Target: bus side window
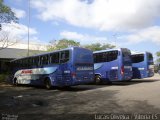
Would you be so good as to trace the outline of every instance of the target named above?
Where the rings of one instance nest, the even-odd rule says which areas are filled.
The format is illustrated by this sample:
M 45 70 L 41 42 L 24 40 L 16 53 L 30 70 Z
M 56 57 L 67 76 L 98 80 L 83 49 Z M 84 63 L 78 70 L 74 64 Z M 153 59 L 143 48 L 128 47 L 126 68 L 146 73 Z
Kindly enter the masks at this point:
M 24 69 L 24 59 L 22 59 L 21 61 L 21 65 Z
M 22 67 L 22 61 L 20 60 L 18 60 L 18 66 L 21 67 Z
M 64 63 L 68 61 L 69 59 L 69 51 L 62 51 L 60 57 L 60 63 Z
M 24 59 L 24 67 L 26 67 L 27 69 L 28 65 L 28 59 Z
M 43 58 L 43 57 L 44 56 L 40 56 L 40 66 L 44 65 L 42 64 Z
M 39 66 L 40 63 L 39 58 L 40 57 L 36 57 L 36 60 L 35 61 L 37 66 Z
M 114 51 L 112 51 L 110 57 L 111 55 L 111 61 L 115 60 L 116 56 Z
M 20 60 L 17 60 L 17 66 L 20 67 L 21 67 L 20 62 Z
M 103 54 L 101 53 L 96 53 L 95 56 L 95 61 L 96 63 L 103 62 Z
M 50 55 L 50 59 L 52 64 L 58 64 L 59 62 L 59 53 L 54 53 Z
M 109 52 L 106 52 L 105 56 L 106 56 L 105 62 L 108 62 L 110 58 L 109 54 L 110 56 Z
M 23 67 L 26 68 L 27 68 L 28 64 L 27 63 L 27 59 L 23 59 Z
M 97 55 L 95 54 L 93 54 L 94 62 L 97 63 Z
M 102 61 L 101 56 L 103 55 L 101 53 L 97 53 L 96 56 L 96 61 L 97 63 Z
M 14 61 L 9 63 L 12 65 L 11 66 L 12 69 L 14 66 Z
M 31 67 L 32 65 L 32 58 L 28 58 L 28 66 Z
M 112 59 L 112 55 L 110 50 L 107 55 L 107 59 L 108 58 L 106 62 L 110 62 Z
M 31 63 L 30 64 L 31 68 L 32 67 L 34 63 L 34 59 L 32 58 L 30 58 Z
M 16 60 L 15 63 L 16 66 L 20 65 L 18 64 L 18 60 Z
M 22 67 L 22 60 L 20 60 L 18 61 L 19 67 Z
M 39 66 L 39 57 L 34 57 L 34 64 L 33 65 L 37 67 Z
M 30 62 L 31 60 L 30 66 L 33 66 L 34 60 L 33 62 L 33 58 L 29 58 L 31 59 Z
M 17 62 L 15 60 L 13 64 L 14 66 L 15 68 L 17 66 Z
M 96 54 L 92 55 L 94 56 L 94 63 L 97 63 L 98 61 L 98 55 Z
M 154 59 L 153 58 L 153 57 L 151 53 L 149 53 L 148 56 L 147 56 L 149 61 Z
M 120 51 L 119 50 L 117 54 L 118 54 L 119 57 L 120 55 Z
M 48 65 L 48 55 L 43 55 L 45 56 L 41 56 L 40 59 L 41 63 L 40 61 L 41 65 Z

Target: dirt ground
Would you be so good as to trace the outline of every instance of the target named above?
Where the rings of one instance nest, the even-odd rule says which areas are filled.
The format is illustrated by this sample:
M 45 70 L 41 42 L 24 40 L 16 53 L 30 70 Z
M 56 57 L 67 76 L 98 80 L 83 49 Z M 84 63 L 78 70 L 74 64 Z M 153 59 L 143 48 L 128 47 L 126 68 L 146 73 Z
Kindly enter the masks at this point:
M 116 82 L 111 85 L 82 85 L 76 86 L 69 88 L 58 88 L 50 90 L 46 90 L 46 89 L 42 87 L 26 86 L 20 86 L 16 87 L 11 85 L 0 85 L 0 113 L 2 119 L 9 118 L 21 120 L 26 120 L 30 119 L 39 120 L 52 120 L 56 119 L 61 120 L 69 120 L 74 119 L 80 120 L 87 119 L 85 120 L 91 119 L 93 120 L 102 118 L 111 119 L 107 116 L 112 114 L 112 118 L 117 118 L 118 115 L 123 115 L 123 114 L 127 115 L 144 114 L 151 115 L 155 119 L 159 117 L 160 111 L 160 75 L 156 74 L 154 77 L 145 79 L 136 79 L 129 82 Z

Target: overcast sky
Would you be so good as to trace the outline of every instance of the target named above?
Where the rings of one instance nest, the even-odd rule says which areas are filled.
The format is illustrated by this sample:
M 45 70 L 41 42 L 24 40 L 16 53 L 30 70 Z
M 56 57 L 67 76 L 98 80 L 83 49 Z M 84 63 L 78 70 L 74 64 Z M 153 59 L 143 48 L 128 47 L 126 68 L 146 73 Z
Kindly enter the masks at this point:
M 98 42 L 103 43 L 110 43 L 115 44 L 120 47 L 126 47 L 132 50 L 141 51 L 150 51 L 153 53 L 160 50 L 160 0 L 30 0 L 30 35 L 31 41 L 35 42 L 46 43 L 54 39 L 59 39 L 64 38 L 73 39 L 80 42 L 83 44 L 94 43 Z M 28 12 L 28 0 L 4 0 L 5 4 L 11 7 L 14 12 L 19 19 L 19 24 L 13 24 L 12 30 L 8 25 L 2 28 L 11 30 L 13 34 L 20 37 L 23 41 L 27 40 L 27 34 Z

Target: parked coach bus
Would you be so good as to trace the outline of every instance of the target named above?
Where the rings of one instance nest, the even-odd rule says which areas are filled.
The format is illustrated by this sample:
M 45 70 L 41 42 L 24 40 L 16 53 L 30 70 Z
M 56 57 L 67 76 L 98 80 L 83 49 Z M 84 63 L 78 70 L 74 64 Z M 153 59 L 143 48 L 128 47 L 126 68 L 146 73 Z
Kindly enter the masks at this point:
M 72 47 L 70 48 L 69 48 L 57 51 L 47 53 L 29 57 L 18 59 L 11 61 L 13 63 L 14 69 L 14 74 L 13 83 L 17 85 L 18 84 L 22 84 L 41 85 L 45 85 L 47 89 L 49 89 L 53 86 L 62 86 L 60 87 L 67 86 L 72 86 L 76 85 L 89 83 L 94 81 L 94 70 L 93 55 L 92 51 L 83 48 L 77 47 Z
M 126 48 L 122 48 L 118 49 L 114 49 L 98 51 L 94 52 L 94 61 L 95 79 L 95 83 L 100 84 L 98 83 L 105 82 L 111 83 L 110 82 L 112 81 L 116 81 L 131 80 L 132 76 L 132 69 L 131 54 L 130 50 Z
M 133 53 L 132 56 L 132 63 L 133 75 L 133 79 L 135 78 L 139 78 L 139 79 L 143 78 L 152 77 L 154 75 L 154 71 L 153 58 L 152 54 L 149 52 L 146 52 L 142 53 Z

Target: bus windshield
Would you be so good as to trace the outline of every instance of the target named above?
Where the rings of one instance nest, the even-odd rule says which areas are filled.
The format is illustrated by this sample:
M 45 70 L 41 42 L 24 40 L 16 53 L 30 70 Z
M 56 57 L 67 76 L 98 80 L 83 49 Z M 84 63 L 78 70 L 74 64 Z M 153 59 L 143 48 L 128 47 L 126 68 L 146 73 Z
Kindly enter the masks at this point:
M 148 56 L 147 56 L 149 64 L 152 65 L 153 65 L 153 57 L 151 53 L 148 53 Z
M 100 53 L 95 53 L 94 56 L 94 63 L 108 62 L 116 60 L 118 56 L 118 50 L 113 50 L 115 51 L 108 51 Z
M 153 60 L 153 57 L 151 53 L 149 53 L 148 56 L 148 60 Z
M 145 61 L 144 60 L 144 54 L 134 54 L 136 55 L 132 55 L 132 63 L 137 63 Z
M 126 49 L 127 48 L 122 48 L 122 52 L 123 62 L 126 66 L 126 64 L 130 65 L 131 63 L 131 54 L 130 50 Z

